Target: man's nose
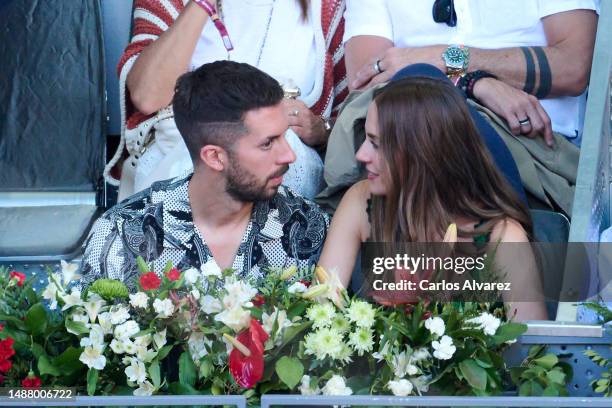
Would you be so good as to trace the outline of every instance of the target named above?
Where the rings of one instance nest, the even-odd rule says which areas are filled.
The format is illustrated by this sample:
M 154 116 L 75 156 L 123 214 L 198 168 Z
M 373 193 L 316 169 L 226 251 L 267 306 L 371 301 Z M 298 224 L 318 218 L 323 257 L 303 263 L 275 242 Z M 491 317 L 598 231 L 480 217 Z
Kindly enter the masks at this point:
M 288 142 L 285 136 L 280 138 L 281 140 L 278 159 L 279 164 L 291 164 L 296 160 L 296 156 Z

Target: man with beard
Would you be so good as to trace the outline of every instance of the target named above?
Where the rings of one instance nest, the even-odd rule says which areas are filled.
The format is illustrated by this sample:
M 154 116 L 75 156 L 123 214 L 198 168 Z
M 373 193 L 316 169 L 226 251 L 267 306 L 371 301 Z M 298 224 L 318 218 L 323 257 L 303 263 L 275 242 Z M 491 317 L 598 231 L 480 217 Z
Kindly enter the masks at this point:
M 181 271 L 194 267 L 204 275 L 217 274 L 221 269 L 232 268 L 243 278 L 260 278 L 269 268 L 297 266 L 302 271 L 316 263 L 326 235 L 329 219 L 315 204 L 295 194 L 281 184 L 284 174 L 295 157 L 284 136 L 289 126 L 283 104 L 283 91 L 276 80 L 254 67 L 230 61 L 220 61 L 204 65 L 180 77 L 177 83 L 173 102 L 175 121 L 194 163 L 194 172 L 188 175 L 155 183 L 148 189 L 125 200 L 109 210 L 96 222 L 86 242 L 82 266 L 82 285 L 86 286 L 96 279 L 105 277 L 123 281 L 133 289 L 138 273 L 136 258 L 141 255 L 160 275 L 169 260 Z

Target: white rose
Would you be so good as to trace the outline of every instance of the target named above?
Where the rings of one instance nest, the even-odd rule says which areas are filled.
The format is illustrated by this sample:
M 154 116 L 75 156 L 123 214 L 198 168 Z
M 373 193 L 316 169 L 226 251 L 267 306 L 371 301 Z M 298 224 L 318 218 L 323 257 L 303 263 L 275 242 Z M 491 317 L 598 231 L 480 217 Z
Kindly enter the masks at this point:
M 413 389 L 413 384 L 409 380 L 403 379 L 393 381 L 389 381 L 387 386 L 392 392 L 395 396 L 399 396 L 404 397 L 412 393 Z
M 251 318 L 250 312 L 238 306 L 228 310 L 225 310 L 215 316 L 215 320 L 221 322 L 232 329 L 237 332 L 249 326 Z
M 135 294 L 130 294 L 129 296 L 130 300 L 130 304 L 135 308 L 139 308 L 146 309 L 148 306 L 148 301 L 149 299 L 145 292 L 138 292 Z
M 184 278 L 186 283 L 190 285 L 194 285 L 197 282 L 201 275 L 201 272 L 197 270 L 198 269 L 192 267 L 184 272 Z
M 311 386 L 310 381 L 310 376 L 308 375 L 303 375 L 299 389 L 300 393 L 303 395 L 318 395 L 322 392 L 321 391 L 318 387 L 313 389 Z
M 425 327 L 433 334 L 438 336 L 439 337 L 443 336 L 445 331 L 445 324 L 443 320 L 439 317 L 429 317 L 425 322 Z
M 221 270 L 215 261 L 211 257 L 205 264 L 201 266 L 201 274 L 206 277 L 212 277 L 219 278 L 223 275 Z
M 432 346 L 435 350 L 433 354 L 437 359 L 444 360 L 451 359 L 457 348 L 453 344 L 452 338 L 446 335 L 438 341 L 432 341 Z
M 347 387 L 344 378 L 338 375 L 333 375 L 327 382 L 322 389 L 323 395 L 350 395 L 353 393 L 351 388 Z
M 155 299 L 153 303 L 153 307 L 159 318 L 168 318 L 173 314 L 174 310 L 174 305 L 170 299 L 159 300 L 161 299 Z
M 212 314 L 220 312 L 223 308 L 221 302 L 217 299 L 210 295 L 206 295 L 200 298 L 201 309 L 204 313 L 208 314 Z
M 298 281 L 289 286 L 289 289 L 288 287 L 287 291 L 292 294 L 301 293 L 305 292 L 307 289 L 306 285 L 305 285 L 301 282 Z

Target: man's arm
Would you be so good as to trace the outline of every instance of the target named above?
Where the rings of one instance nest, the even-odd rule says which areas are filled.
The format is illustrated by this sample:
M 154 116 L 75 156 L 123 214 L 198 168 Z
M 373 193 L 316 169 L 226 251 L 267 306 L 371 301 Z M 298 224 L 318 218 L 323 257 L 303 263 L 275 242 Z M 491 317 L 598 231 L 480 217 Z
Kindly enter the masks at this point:
M 597 14 L 591 10 L 574 10 L 552 15 L 542 19 L 549 46 L 543 47 L 507 48 L 494 50 L 474 48 L 470 48 L 470 58 L 469 71 L 482 70 L 492 73 L 502 81 L 518 89 L 526 91 L 541 98 L 565 95 L 579 95 L 584 91 L 590 73 L 597 22 Z M 349 83 L 352 89 L 368 86 L 387 81 L 400 69 L 408 65 L 421 62 L 434 65 L 444 71 L 445 67 L 441 55 L 447 45 L 435 45 L 424 47 L 398 48 L 385 46 L 387 40 L 375 42 L 370 35 L 351 38 L 347 43 L 347 69 L 349 76 Z M 377 75 L 372 66 L 379 59 L 379 65 L 383 72 Z M 349 55 L 360 52 L 359 56 Z

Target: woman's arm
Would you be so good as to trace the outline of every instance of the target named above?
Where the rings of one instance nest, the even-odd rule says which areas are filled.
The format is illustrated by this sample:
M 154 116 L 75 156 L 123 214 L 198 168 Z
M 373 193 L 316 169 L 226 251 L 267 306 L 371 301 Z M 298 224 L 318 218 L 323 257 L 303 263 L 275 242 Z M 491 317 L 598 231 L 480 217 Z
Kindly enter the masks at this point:
M 498 223 L 492 232 L 491 239 L 492 245 L 498 245 L 495 255 L 495 269 L 503 275 L 499 278 L 499 282 L 508 282 L 511 286 L 511 292 L 503 292 L 503 298 L 508 307 L 508 316 L 513 317 L 516 321 L 539 320 L 548 320 L 544 299 L 541 276 L 536 263 L 535 258 L 525 231 L 519 223 L 513 220 L 508 220 Z
M 343 197 L 333 217 L 318 265 L 329 271 L 335 269 L 344 287 L 348 287 L 360 247 L 360 244 L 368 238 L 370 228 L 367 215 L 367 199 L 369 195 L 367 181 L 361 181 L 352 186 Z
M 180 75 L 186 72 L 202 30 L 209 18 L 206 12 L 194 2 L 188 3 L 173 24 L 166 24 L 167 19 L 153 14 L 155 10 L 159 10 L 161 6 L 159 1 L 137 0 L 135 11 L 142 14 L 140 18 L 135 12 L 135 22 L 134 39 L 139 35 L 144 37 L 159 36 L 143 48 L 138 56 L 127 77 L 127 87 L 130 93 L 131 100 L 137 110 L 146 115 L 151 114 L 166 106 L 171 102 L 176 81 Z M 170 26 L 164 32 L 162 28 L 166 25 Z M 210 2 L 216 5 L 216 0 Z

